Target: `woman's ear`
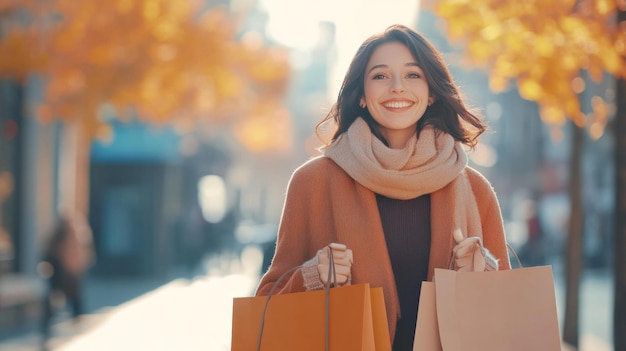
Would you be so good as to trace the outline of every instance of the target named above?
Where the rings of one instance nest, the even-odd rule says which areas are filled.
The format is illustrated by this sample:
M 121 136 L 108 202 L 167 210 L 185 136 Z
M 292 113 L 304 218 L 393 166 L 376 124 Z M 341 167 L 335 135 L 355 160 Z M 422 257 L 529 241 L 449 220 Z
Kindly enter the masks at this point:
M 428 106 L 431 106 L 435 101 L 435 100 L 434 96 L 430 95 L 432 96 L 429 96 L 428 101 Z
M 364 109 L 365 107 L 366 109 L 367 104 L 366 106 L 365 98 L 363 97 L 361 97 L 360 101 L 359 106 Z

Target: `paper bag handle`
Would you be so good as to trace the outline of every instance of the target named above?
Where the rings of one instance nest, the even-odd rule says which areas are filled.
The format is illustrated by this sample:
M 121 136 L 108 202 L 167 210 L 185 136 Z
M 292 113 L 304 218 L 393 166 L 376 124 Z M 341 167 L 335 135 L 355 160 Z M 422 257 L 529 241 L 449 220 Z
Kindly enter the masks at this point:
M 329 351 L 329 313 L 330 291 L 331 285 L 337 286 L 337 280 L 334 263 L 332 248 L 328 245 L 329 255 L 329 261 L 328 278 L 329 278 L 325 287 L 325 350 Z M 272 286 L 269 292 L 262 312 L 261 321 L 257 345 L 257 351 L 261 351 L 261 345 L 265 321 L 265 317 L 270 299 L 281 280 L 290 273 L 298 269 L 302 268 L 302 265 L 298 265 L 282 273 Z
M 523 266 L 519 257 L 511 245 L 507 242 L 506 245 L 508 250 L 512 253 L 516 260 L 518 264 L 518 268 L 523 268 Z

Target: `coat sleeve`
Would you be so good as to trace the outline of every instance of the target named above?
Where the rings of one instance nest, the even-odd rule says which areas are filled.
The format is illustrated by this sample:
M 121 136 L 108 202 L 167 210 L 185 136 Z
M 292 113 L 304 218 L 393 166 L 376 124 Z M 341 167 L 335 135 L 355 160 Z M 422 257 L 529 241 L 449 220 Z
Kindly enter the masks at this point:
M 283 273 L 312 259 L 321 247 L 312 247 L 311 243 L 312 227 L 311 200 L 314 196 L 314 180 L 310 171 L 299 168 L 292 176 L 289 182 L 278 231 L 275 254 L 268 270 L 261 279 L 257 287 L 256 295 L 267 295 L 274 284 Z M 301 269 L 297 269 L 284 277 L 275 288 L 274 294 L 306 291 Z
M 479 209 L 483 234 L 483 244 L 498 260 L 500 270 L 511 269 L 503 220 L 498 200 L 495 191 L 487 179 L 475 170 L 470 170 L 474 175 L 472 185 L 476 199 L 479 203 Z

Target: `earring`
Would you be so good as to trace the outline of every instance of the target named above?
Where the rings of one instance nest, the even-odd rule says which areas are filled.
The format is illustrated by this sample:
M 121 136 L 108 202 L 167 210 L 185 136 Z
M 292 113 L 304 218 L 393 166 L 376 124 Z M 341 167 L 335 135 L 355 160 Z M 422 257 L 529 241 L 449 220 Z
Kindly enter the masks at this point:
M 359 104 L 362 109 L 365 109 L 366 108 L 366 104 L 364 102 L 360 102 L 360 104 Z

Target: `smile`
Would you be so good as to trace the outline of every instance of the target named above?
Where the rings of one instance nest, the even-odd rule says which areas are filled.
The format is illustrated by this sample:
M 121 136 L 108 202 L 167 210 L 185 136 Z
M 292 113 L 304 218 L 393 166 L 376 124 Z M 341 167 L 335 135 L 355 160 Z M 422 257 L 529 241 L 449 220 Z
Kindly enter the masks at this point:
M 405 108 L 413 105 L 415 103 L 408 101 L 393 101 L 385 103 L 382 105 L 387 108 L 391 108 L 396 109 Z

